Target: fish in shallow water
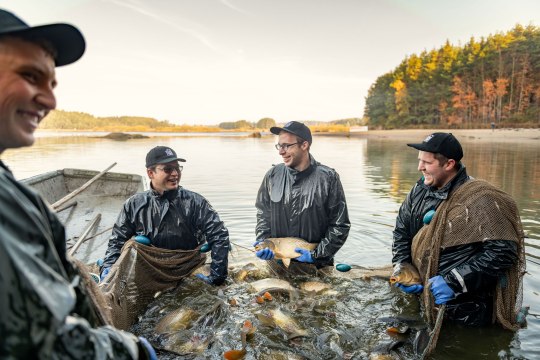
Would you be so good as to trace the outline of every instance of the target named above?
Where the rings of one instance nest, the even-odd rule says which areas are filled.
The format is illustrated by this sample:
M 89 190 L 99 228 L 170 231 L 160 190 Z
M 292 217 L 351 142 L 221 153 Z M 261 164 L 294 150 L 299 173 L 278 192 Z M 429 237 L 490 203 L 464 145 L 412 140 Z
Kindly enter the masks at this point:
M 171 312 L 162 318 L 156 325 L 155 330 L 158 334 L 163 334 L 172 332 L 188 328 L 193 320 L 199 315 L 191 309 L 187 308 L 180 308 Z
M 241 329 L 241 333 L 242 349 L 238 350 L 229 350 L 224 353 L 224 358 L 228 360 L 236 360 L 243 359 L 247 353 L 246 349 L 247 343 L 247 338 L 252 335 L 253 335 L 256 329 L 252 324 L 251 320 L 245 320 L 243 324 Z
M 288 335 L 288 339 L 293 339 L 299 337 L 303 337 L 308 336 L 308 332 L 300 327 L 300 326 L 293 318 L 277 308 L 275 309 L 271 309 L 266 312 L 257 314 L 258 319 L 263 325 L 270 326 L 275 326 L 285 331 Z
M 293 237 L 286 237 L 284 238 L 268 238 L 260 242 L 255 246 L 255 250 L 259 251 L 265 248 L 268 248 L 273 251 L 276 259 L 281 259 L 284 265 L 288 268 L 290 264 L 291 259 L 299 258 L 301 254 L 295 251 L 295 248 L 302 248 L 310 251 L 315 249 L 318 244 L 308 242 L 302 239 Z
M 318 281 L 308 281 L 300 284 L 300 289 L 308 293 L 316 293 L 314 294 L 325 292 L 331 289 L 331 285 L 329 284 Z
M 393 284 L 397 283 L 401 284 L 405 286 L 409 286 L 417 284 L 421 284 L 422 282 L 420 275 L 417 269 L 412 264 L 408 263 L 400 263 L 394 268 L 394 272 L 390 278 L 390 283 Z
M 249 283 L 251 287 L 255 292 L 262 295 L 266 292 L 273 291 L 292 292 L 296 292 L 298 290 L 292 286 L 288 281 L 280 279 L 274 278 L 268 278 Z

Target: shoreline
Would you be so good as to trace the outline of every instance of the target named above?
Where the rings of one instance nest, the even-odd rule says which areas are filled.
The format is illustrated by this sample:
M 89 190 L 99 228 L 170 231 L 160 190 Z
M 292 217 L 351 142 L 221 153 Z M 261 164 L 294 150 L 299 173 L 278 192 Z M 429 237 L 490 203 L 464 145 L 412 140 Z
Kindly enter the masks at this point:
M 466 141 L 470 140 L 479 141 L 508 141 L 513 142 L 517 141 L 532 142 L 536 142 L 540 144 L 540 128 L 531 129 L 519 128 L 514 129 L 504 128 L 495 130 L 487 129 L 407 129 L 385 130 L 369 130 L 364 132 L 348 133 L 313 133 L 314 136 L 336 136 L 359 137 L 378 139 L 403 139 L 413 141 L 417 141 L 435 132 L 451 132 L 460 140 Z

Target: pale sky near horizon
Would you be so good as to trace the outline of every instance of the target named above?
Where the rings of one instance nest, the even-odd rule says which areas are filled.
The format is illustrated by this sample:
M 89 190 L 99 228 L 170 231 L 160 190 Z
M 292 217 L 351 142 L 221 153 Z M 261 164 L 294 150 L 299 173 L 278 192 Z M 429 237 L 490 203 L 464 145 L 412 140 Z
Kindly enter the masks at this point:
M 216 124 L 226 121 L 246 120 L 255 122 L 264 117 L 270 117 L 281 123 L 293 120 L 327 121 L 362 116 L 368 89 L 378 77 L 392 70 L 408 55 L 442 46 L 447 39 L 454 44 L 465 44 L 472 36 L 478 38 L 512 29 L 516 24 L 540 26 L 540 0 L 463 0 L 445 1 L 421 0 L 72 0 L 0 0 L 0 7 L 13 12 L 32 25 L 56 22 L 67 22 L 76 25 L 83 33 L 87 41 L 87 52 L 77 63 L 58 69 L 58 109 L 87 112 L 96 116 L 145 116 L 180 124 Z

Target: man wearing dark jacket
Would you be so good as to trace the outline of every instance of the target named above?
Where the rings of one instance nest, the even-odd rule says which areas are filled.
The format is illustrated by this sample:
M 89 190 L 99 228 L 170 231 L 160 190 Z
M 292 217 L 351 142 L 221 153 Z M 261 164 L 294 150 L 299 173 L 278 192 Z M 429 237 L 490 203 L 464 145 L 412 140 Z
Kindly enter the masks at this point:
M 300 255 L 295 261 L 313 264 L 320 267 L 333 264 L 334 256 L 346 241 L 350 228 L 350 224 L 344 192 L 339 176 L 335 170 L 319 163 L 309 154 L 312 138 L 309 128 L 301 123 L 292 120 L 283 127 L 271 127 L 271 132 L 279 137 L 276 147 L 283 159 L 283 164 L 273 166 L 266 174 L 260 187 L 256 201 L 257 214 L 256 237 L 257 243 L 269 237 L 296 237 L 319 245 L 313 250 L 295 249 Z M 274 253 L 268 247 L 255 253 L 262 260 L 270 260 L 274 258 Z
M 0 359 L 156 359 L 156 354 L 146 340 L 103 324 L 100 320 L 88 297 L 88 290 L 72 263 L 66 256 L 65 228 L 45 202 L 36 192 L 15 180 L 10 170 L 0 160 L 0 309 Z M 34 142 L 34 132 L 41 121 L 57 104 L 53 90 L 56 84 L 55 67 L 73 63 L 81 57 L 85 49 L 85 41 L 79 30 L 69 24 L 54 24 L 31 27 L 11 13 L 0 9 L 0 155 L 7 149 L 31 146 Z
M 497 282 L 509 268 L 515 264 L 518 258 L 516 242 L 503 238 L 490 239 L 488 235 L 479 233 L 473 242 L 455 246 L 441 247 L 436 274 L 427 282 L 436 304 L 447 304 L 445 317 L 458 323 L 474 326 L 485 325 L 492 322 L 494 294 Z M 420 259 L 414 259 L 412 254 L 413 240 L 422 227 L 427 226 L 442 203 L 450 200 L 456 189 L 473 180 L 468 176 L 464 165 L 460 161 L 463 156 L 462 146 L 451 133 L 435 133 L 430 135 L 421 143 L 407 145 L 419 150 L 418 169 L 423 175 L 414 186 L 399 209 L 393 240 L 393 264 L 414 263 Z M 419 293 L 423 291 L 423 285 L 406 286 L 398 284 L 399 288 L 408 293 Z M 459 233 L 459 229 L 453 228 L 454 234 Z
M 196 248 L 206 240 L 211 250 L 212 258 L 210 275 L 197 274 L 197 277 L 210 284 L 219 285 L 225 281 L 227 274 L 229 243 L 229 233 L 217 213 L 203 196 L 179 186 L 183 167 L 178 164 L 186 161 L 178 157 L 170 147 L 158 146 L 149 151 L 146 157 L 147 174 L 150 180 L 151 190 L 136 194 L 126 201 L 113 228 L 111 236 L 101 272 L 102 279 L 108 274 L 110 268 L 119 257 L 124 243 L 133 237 L 137 240 L 143 238 L 155 247 L 174 250 L 192 250 Z

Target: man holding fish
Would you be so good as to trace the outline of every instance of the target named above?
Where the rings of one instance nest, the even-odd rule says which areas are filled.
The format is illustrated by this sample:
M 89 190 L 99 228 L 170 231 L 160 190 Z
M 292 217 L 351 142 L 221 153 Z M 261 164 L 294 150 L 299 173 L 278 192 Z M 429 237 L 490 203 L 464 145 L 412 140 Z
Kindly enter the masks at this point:
M 524 236 L 516 204 L 510 196 L 486 182 L 469 177 L 462 162 L 463 152 L 460 142 L 451 133 L 433 133 L 420 143 L 406 145 L 418 149 L 418 170 L 423 174 L 401 205 L 394 230 L 393 251 L 393 263 L 396 267 L 394 281 L 399 288 L 408 293 L 424 293 L 426 308 L 433 310 L 431 295 L 437 305 L 446 304 L 445 319 L 471 326 L 480 326 L 497 322 L 506 328 L 513 329 L 517 327 L 515 313 L 520 308 L 522 285 L 522 277 L 525 266 L 523 240 Z M 423 279 L 423 285 L 413 273 L 416 269 L 408 264 L 414 264 Z M 428 291 L 424 291 L 424 286 L 428 287 Z
M 344 192 L 338 173 L 334 170 L 316 161 L 310 153 L 312 138 L 309 128 L 304 124 L 292 120 L 283 127 L 273 127 L 269 130 L 279 138 L 276 147 L 284 163 L 273 166 L 266 174 L 260 187 L 256 201 L 257 214 L 256 237 L 256 256 L 263 260 L 284 259 L 285 266 L 292 257 L 294 262 L 313 264 L 318 268 L 324 266 L 333 265 L 334 256 L 346 241 L 350 228 L 350 224 Z M 289 244 L 293 249 L 286 249 Z

